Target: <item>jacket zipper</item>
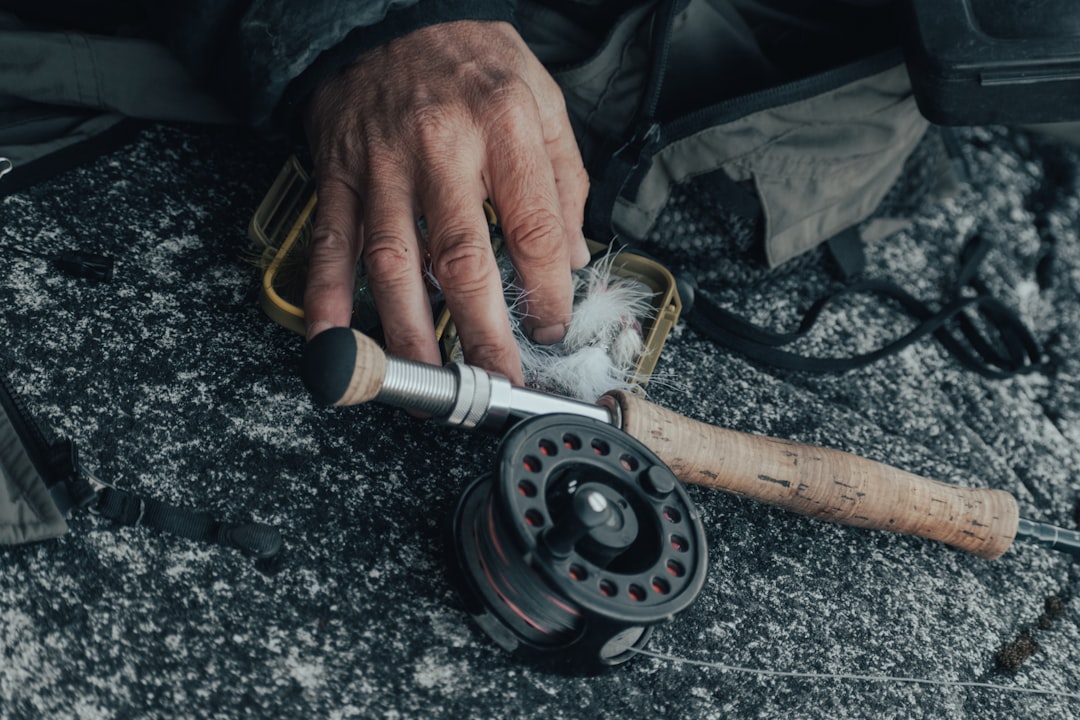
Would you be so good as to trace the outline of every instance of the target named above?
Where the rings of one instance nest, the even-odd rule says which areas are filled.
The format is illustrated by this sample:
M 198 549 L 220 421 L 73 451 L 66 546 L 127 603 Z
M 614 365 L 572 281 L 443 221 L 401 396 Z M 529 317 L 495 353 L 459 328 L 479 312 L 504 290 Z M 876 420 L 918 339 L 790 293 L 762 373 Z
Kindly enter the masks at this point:
M 650 71 L 646 96 L 642 105 L 636 124 L 639 130 L 652 124 L 658 107 L 667 71 L 672 29 L 676 16 L 689 4 L 689 0 L 669 0 L 662 12 L 654 14 L 652 33 L 655 56 Z

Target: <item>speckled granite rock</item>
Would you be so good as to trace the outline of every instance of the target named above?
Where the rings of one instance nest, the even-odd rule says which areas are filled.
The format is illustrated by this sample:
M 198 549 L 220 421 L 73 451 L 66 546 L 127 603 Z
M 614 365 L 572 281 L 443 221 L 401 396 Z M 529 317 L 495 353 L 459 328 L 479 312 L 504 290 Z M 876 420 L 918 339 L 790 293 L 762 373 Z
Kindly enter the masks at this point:
M 848 678 L 782 678 L 641 656 L 601 677 L 566 677 L 538 671 L 507 656 L 474 628 L 446 579 L 443 526 L 465 484 L 487 469 L 497 439 L 428 425 L 377 406 L 330 411 L 314 408 L 296 375 L 301 340 L 267 320 L 258 307 L 244 226 L 284 158 L 283 151 L 230 131 L 154 126 L 120 150 L 28 191 L 0 199 L 0 243 L 50 251 L 76 246 L 117 256 L 116 281 L 106 285 L 70 280 L 37 260 L 8 253 L 0 271 L 2 359 L 16 389 L 45 425 L 78 441 L 85 465 L 119 486 L 231 518 L 251 517 L 281 528 L 288 552 L 275 574 L 236 553 L 80 514 L 62 539 L 0 551 L 0 718 L 248 717 L 415 718 L 799 717 L 804 718 L 1080 717 L 1080 699 L 1009 691 L 1021 687 L 1080 693 L 1080 601 L 1071 558 L 1020 544 L 996 561 L 981 560 L 928 541 L 827 525 L 693 486 L 711 552 L 707 584 L 697 604 L 655 634 L 649 649 L 692 660 L 773 670 L 998 684 L 1005 689 Z M 770 371 L 724 351 L 680 324 L 663 354 L 651 399 L 703 421 L 849 450 L 949 482 L 1012 491 L 1026 517 L 1073 528 L 1080 464 L 1080 193 L 1077 152 L 993 128 L 958 135 L 971 178 L 951 200 L 921 203 L 911 228 L 868 248 L 871 273 L 890 276 L 926 299 L 940 298 L 962 240 L 977 229 L 996 244 L 985 267 L 986 281 L 1032 328 L 1052 359 L 1048 372 L 999 383 L 974 376 L 928 341 L 864 370 L 822 377 Z M 647 248 L 680 270 L 693 270 L 720 301 L 782 328 L 831 284 L 824 257 L 815 252 L 787 271 L 762 272 L 703 194 L 687 192 L 670 209 Z M 873 345 L 906 322 L 879 304 L 840 303 L 802 348 L 811 354 Z M 1026 632 L 1039 648 L 1013 672 L 999 668 L 998 652 Z

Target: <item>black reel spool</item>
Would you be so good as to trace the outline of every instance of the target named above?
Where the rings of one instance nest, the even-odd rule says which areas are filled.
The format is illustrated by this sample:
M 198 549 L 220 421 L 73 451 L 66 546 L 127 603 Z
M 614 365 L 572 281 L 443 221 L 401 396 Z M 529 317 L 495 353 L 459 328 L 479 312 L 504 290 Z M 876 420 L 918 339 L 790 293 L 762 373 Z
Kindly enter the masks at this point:
M 703 585 L 707 567 L 706 541 L 696 508 L 669 468 L 644 445 L 618 428 L 590 418 L 555 413 L 528 419 L 511 428 L 499 446 L 494 471 L 468 486 L 457 507 L 453 523 L 454 565 L 465 604 L 481 628 L 504 649 L 553 669 L 574 672 L 594 672 L 629 660 L 647 641 L 654 625 L 671 619 L 695 600 Z

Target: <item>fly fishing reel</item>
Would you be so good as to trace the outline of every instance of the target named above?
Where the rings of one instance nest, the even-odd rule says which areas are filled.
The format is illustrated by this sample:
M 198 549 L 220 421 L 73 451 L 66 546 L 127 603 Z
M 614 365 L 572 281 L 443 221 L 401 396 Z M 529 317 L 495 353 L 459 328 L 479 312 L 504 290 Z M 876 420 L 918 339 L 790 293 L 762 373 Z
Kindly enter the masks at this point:
M 524 420 L 509 431 L 499 446 L 494 472 L 477 479 L 464 493 L 453 516 L 453 563 L 466 606 L 482 629 L 502 647 L 524 658 L 565 670 L 589 671 L 626 662 L 646 643 L 654 625 L 671 619 L 695 600 L 703 585 L 707 566 L 706 544 L 696 508 L 671 471 L 647 448 L 625 432 L 595 419 L 556 413 Z

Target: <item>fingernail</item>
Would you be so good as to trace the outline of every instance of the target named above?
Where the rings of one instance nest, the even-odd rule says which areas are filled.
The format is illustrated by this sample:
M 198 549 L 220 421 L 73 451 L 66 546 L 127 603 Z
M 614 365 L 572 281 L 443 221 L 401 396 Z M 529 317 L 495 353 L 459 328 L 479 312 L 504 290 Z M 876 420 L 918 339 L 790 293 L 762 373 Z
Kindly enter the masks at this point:
M 306 338 L 307 340 L 311 340 L 316 335 L 323 331 L 332 328 L 333 324 L 327 321 L 318 321 L 313 323 L 307 327 Z
M 557 324 L 533 329 L 530 334 L 534 343 L 547 345 L 558 342 L 565 337 L 567 330 L 567 324 Z

